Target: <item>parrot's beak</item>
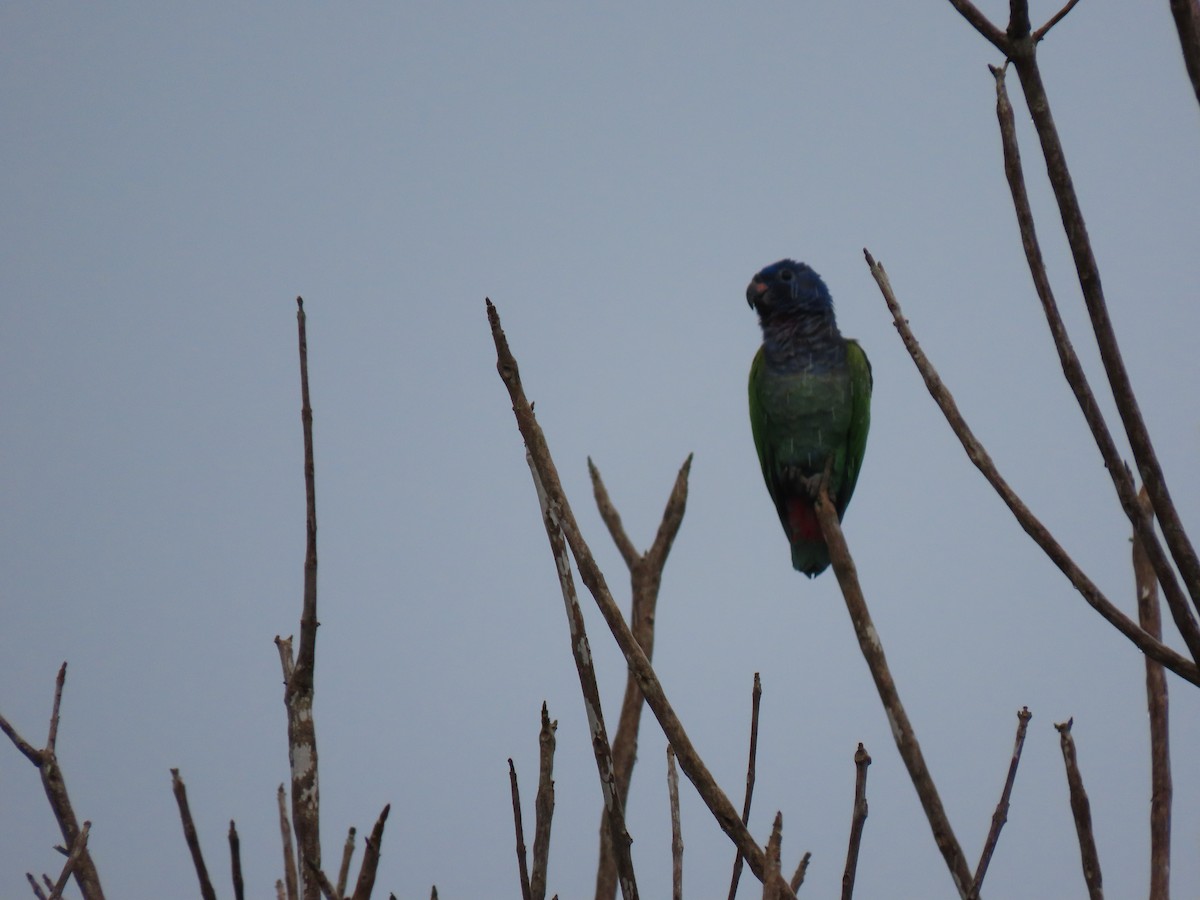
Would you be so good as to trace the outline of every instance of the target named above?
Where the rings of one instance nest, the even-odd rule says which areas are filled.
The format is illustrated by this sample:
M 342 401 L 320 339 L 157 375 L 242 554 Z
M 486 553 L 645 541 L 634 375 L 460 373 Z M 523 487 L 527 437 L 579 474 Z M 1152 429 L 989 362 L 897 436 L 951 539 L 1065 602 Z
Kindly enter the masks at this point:
M 756 307 L 758 301 L 767 290 L 767 285 L 756 278 L 747 286 L 746 295 L 748 305 L 752 307 Z

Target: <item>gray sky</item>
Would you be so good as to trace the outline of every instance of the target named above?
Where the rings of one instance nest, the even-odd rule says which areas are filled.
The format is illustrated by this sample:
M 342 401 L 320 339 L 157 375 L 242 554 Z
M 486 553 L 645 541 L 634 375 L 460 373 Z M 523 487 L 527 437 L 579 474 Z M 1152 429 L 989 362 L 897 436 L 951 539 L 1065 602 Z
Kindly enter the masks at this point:
M 514 756 L 531 806 L 541 700 L 559 722 L 550 891 L 577 898 L 592 891 L 600 800 L 553 567 L 484 316 L 484 295 L 495 300 L 583 527 L 613 585 L 625 591 L 625 571 L 590 502 L 585 457 L 595 459 L 636 543 L 649 544 L 677 467 L 694 450 L 690 505 L 661 589 L 655 665 L 692 738 L 727 792 L 741 803 L 752 673 L 765 687 L 753 832 L 764 841 L 775 809 L 783 810 L 785 868 L 812 850 L 808 892 L 830 897 L 841 879 L 858 741 L 874 756 L 859 882 L 862 897 L 949 897 L 954 892 L 901 763 L 831 574 L 811 582 L 796 574 L 757 468 L 745 411 L 745 377 L 760 335 L 742 292 L 755 270 L 786 255 L 809 261 L 831 285 L 843 329 L 867 347 L 876 377 L 872 437 L 846 529 L 894 673 L 961 842 L 974 862 L 1000 789 L 1020 706 L 1034 711 L 1011 813 L 988 879 L 989 897 L 1084 896 L 1054 722 L 1072 716 L 1110 894 L 1135 897 L 1147 882 L 1148 772 L 1142 658 L 1082 603 L 965 459 L 906 356 L 860 254 L 865 245 L 886 265 L 915 332 L 1004 473 L 1109 597 L 1133 610 L 1127 525 L 1060 371 L 1025 267 L 1001 167 L 989 64 L 998 57 L 945 3 L 788 3 L 701 10 L 693 4 L 105 5 L 6 4 L 0 14 L 0 126 L 3 130 L 0 368 L 0 709 L 33 743 L 43 742 L 57 665 L 70 660 L 59 756 L 110 897 L 187 896 L 195 885 L 169 786 L 169 767 L 181 768 L 219 892 L 228 897 L 226 826 L 238 820 L 249 893 L 269 897 L 281 870 L 273 792 L 288 773 L 276 636 L 297 630 L 304 534 L 294 296 L 306 297 L 315 417 L 321 564 L 317 707 L 326 854 L 391 802 L 379 895 L 474 897 L 518 894 L 505 759 Z M 1132 377 L 1184 520 L 1200 529 L 1196 234 L 1200 225 L 1199 121 L 1166 7 L 1089 0 L 1042 45 L 1042 64 Z M 0 748 L 0 896 L 25 896 L 24 871 L 58 871 L 57 832 L 33 768 L 8 745 Z M 663 736 L 647 716 L 628 815 L 643 894 L 663 897 L 671 877 Z M 1196 692 L 1172 677 L 1177 893 L 1200 891 Z M 1015 96 L 1033 198 L 1060 302 L 1107 411 L 1111 409 L 1024 108 Z M 684 783 L 685 888 L 691 897 L 723 896 L 733 850 Z M 611 718 L 623 690 L 624 664 L 590 604 L 591 634 Z

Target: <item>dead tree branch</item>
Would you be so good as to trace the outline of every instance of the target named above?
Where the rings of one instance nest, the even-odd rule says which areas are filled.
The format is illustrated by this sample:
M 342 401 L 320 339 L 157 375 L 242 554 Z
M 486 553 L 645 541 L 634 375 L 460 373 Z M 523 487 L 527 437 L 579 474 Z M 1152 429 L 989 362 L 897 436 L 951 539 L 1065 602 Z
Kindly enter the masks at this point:
M 217 900 L 202 854 L 196 829 L 191 815 L 186 793 L 186 788 L 176 767 L 171 770 L 173 792 L 178 806 L 185 838 L 196 872 L 202 897 L 206 900 Z
M 1171 828 L 1173 789 L 1169 743 L 1168 687 L 1162 667 L 1147 657 L 1145 661 L 1151 764 L 1150 865 L 1150 900 L 1169 900 L 1171 853 Z M 1161 619 L 1155 575 L 1142 542 L 1136 534 L 1133 540 L 1132 561 L 1135 579 L 1140 624 L 1147 633 L 1161 640 Z M 1148 508 L 1150 503 L 1143 492 L 1138 499 Z
M 745 795 L 742 813 L 742 822 L 748 825 L 756 776 L 756 763 L 759 717 L 762 692 L 760 674 L 756 672 L 753 679 L 751 721 Z M 735 900 L 744 861 L 739 851 L 735 856 L 728 895 L 728 900 Z
M 321 867 L 321 852 L 319 828 L 319 789 L 317 744 L 313 712 L 316 636 L 319 623 L 317 617 L 317 530 L 312 415 L 308 376 L 308 358 L 305 315 L 302 298 L 297 297 L 297 315 L 302 407 L 301 412 L 304 455 L 304 473 L 306 500 L 306 548 L 299 649 L 293 666 L 283 660 L 285 683 L 284 701 L 287 712 L 292 814 L 297 856 L 305 863 L 298 867 L 302 900 L 318 900 L 321 889 L 315 874 Z
M 637 681 L 644 697 L 674 749 L 681 767 L 696 788 L 720 827 L 740 849 L 757 878 L 764 877 L 764 854 L 742 822 L 736 811 L 703 762 L 666 697 L 659 679 L 625 621 L 579 528 L 561 485 L 557 470 L 522 385 L 516 360 L 510 350 L 495 307 L 487 299 L 486 306 L 497 355 L 497 369 L 509 393 L 515 417 L 527 449 L 527 459 L 537 476 L 535 483 L 544 515 L 570 547 L 578 565 L 581 578 L 589 589 Z M 779 887 L 790 897 L 792 892 L 780 878 Z M 557 551 L 554 555 L 557 565 L 565 561 Z
M 849 843 L 842 884 L 842 900 L 852 900 L 863 830 L 868 813 L 868 806 L 865 792 L 868 768 L 872 760 L 861 741 L 854 755 L 856 770 L 855 793 Z
M 991 825 L 977 866 L 968 900 L 978 900 L 984 879 L 999 838 L 1000 832 L 1007 820 L 1010 798 L 1023 748 L 1027 727 L 1032 715 L 1026 706 L 1018 712 L 1018 724 L 1012 757 L 1000 799 L 993 815 Z
M 574 583 L 569 555 L 561 526 L 548 497 L 539 470 L 528 450 L 526 455 L 541 508 L 544 526 L 555 562 L 571 635 L 571 647 L 582 692 L 591 735 L 591 742 L 599 776 L 605 813 L 616 863 L 617 876 L 624 900 L 634 900 L 638 894 L 629 846 L 633 842 L 627 831 L 624 818 L 624 803 L 616 786 L 611 747 L 606 727 L 584 620 Z
M 231 860 L 231 876 L 234 892 L 235 900 L 244 900 L 244 882 L 241 862 L 240 841 L 234 820 L 231 820 L 228 836 Z
M 826 484 L 822 484 L 816 510 L 822 533 L 829 547 L 829 556 L 858 641 L 892 729 L 892 735 L 924 810 L 937 846 L 962 897 L 971 889 L 971 873 L 942 803 L 912 727 L 896 686 L 864 595 L 858 580 L 858 571 L 851 556 Z
M 91 825 L 91 821 L 85 821 L 69 853 L 66 861 L 46 900 L 62 900 L 63 892 L 74 870 L 86 847 Z
M 13 744 L 38 770 L 47 798 L 60 829 L 64 846 L 74 848 L 77 844 L 81 829 L 69 797 L 63 774 L 57 759 L 56 745 L 67 666 L 65 660 L 58 671 L 46 745 L 41 750 L 30 745 L 1 714 L 0 728 Z M 71 870 L 84 900 L 103 900 L 104 895 L 94 861 L 84 842 L 78 859 Z
M 873 258 L 869 251 L 863 250 L 866 260 L 893 317 L 894 323 L 928 390 L 966 451 L 968 457 L 1001 497 L 1021 526 L 1064 574 L 1089 605 L 1148 656 L 1191 683 L 1200 685 L 1200 668 L 1193 662 L 1149 635 L 1110 601 L 1084 573 L 1002 477 L 987 452 L 964 420 L 952 396 L 915 338 L 894 294 L 884 267 Z
M 803 855 L 790 881 L 790 887 L 794 894 L 798 892 L 804 881 L 809 863 L 811 859 L 811 853 L 806 851 Z
M 532 900 L 532 895 L 528 870 L 522 815 L 517 775 L 513 759 L 508 759 L 511 798 L 513 812 L 516 843 L 515 851 L 517 857 L 521 890 L 523 900 Z
M 777 810 L 765 855 L 765 876 L 762 880 L 763 884 L 763 900 L 775 900 L 780 895 L 778 886 L 782 884 L 781 867 L 782 813 Z
M 283 850 L 284 874 L 284 882 L 288 900 L 298 900 L 299 881 L 291 829 L 288 813 L 287 798 L 284 785 L 280 784 L 277 793 L 277 801 L 280 827 Z M 290 656 L 290 637 L 287 641 Z
M 645 553 L 639 553 L 623 527 L 620 516 L 611 500 L 598 469 L 589 457 L 588 464 L 594 495 L 600 514 L 631 573 L 631 608 L 630 623 L 634 637 L 649 660 L 653 658 L 654 634 L 658 596 L 665 562 L 683 519 L 686 505 L 689 472 L 692 458 L 689 454 L 678 473 L 653 544 Z M 636 753 L 644 698 L 631 672 L 628 676 L 612 750 L 615 784 L 623 807 L 627 803 Z M 600 826 L 600 850 L 595 894 L 596 900 L 612 900 L 617 890 L 617 869 L 612 847 L 612 831 L 606 819 L 607 813 L 603 811 Z
M 1195 0 L 1170 0 L 1170 7 L 1180 42 L 1185 67 L 1198 101 L 1200 103 L 1200 4 Z
M 1200 607 L 1200 562 L 1174 505 L 1127 372 L 1108 311 L 1097 264 L 1036 58 L 1037 46 L 1049 28 L 1074 5 L 1070 3 L 1046 25 L 1034 32 L 1031 27 L 1027 0 L 1011 0 L 1010 21 L 1003 34 L 966 0 L 949 0 L 954 7 L 1011 61 L 1018 73 L 1025 99 L 1041 146 L 1046 167 L 1106 375 L 1141 478 L 1163 532 L 1164 538 L 1195 607 Z M 1192 26 L 1187 34 L 1181 33 L 1186 56 L 1190 45 L 1196 48 L 1193 9 L 1186 13 Z
M 375 884 L 377 868 L 380 858 L 382 838 L 386 822 L 390 812 L 390 803 L 383 807 L 370 835 L 366 838 L 361 867 L 354 891 L 350 900 L 369 900 Z
M 557 720 L 550 721 L 547 704 L 543 702 L 541 713 L 541 725 L 539 733 L 539 782 L 535 800 L 535 832 L 533 844 L 533 857 L 530 883 L 533 900 L 545 900 L 551 831 L 555 802 L 555 795 L 553 775 L 553 764 L 556 742 Z
M 1078 765 L 1075 746 L 1071 732 L 1074 719 L 1069 719 L 1066 723 L 1054 724 L 1060 735 L 1060 744 L 1064 759 L 1071 806 L 1080 846 L 1083 871 L 1090 900 L 1103 900 L 1102 878 L 1090 813 L 1090 804 Z
M 867 663 L 889 721 L 897 747 L 931 826 L 934 838 L 961 896 L 966 897 L 972 878 L 959 843 L 950 824 L 889 669 L 880 639 L 872 621 L 858 578 L 856 568 L 843 535 L 834 505 L 829 498 L 827 485 L 822 484 L 816 510 L 837 579 L 845 600 L 860 648 Z
M 672 838 L 671 846 L 672 854 L 672 900 L 682 900 L 683 857 L 684 845 L 682 837 L 678 785 L 678 776 L 675 760 L 675 754 L 669 743 L 667 749 L 667 777 Z
M 996 109 L 1003 149 L 1004 165 L 1028 265 L 1058 354 L 1065 378 L 1074 394 L 1111 478 L 1120 503 L 1130 521 L 1136 535 L 1143 543 L 1154 572 L 1163 585 L 1173 617 L 1194 660 L 1200 661 L 1200 629 L 1168 559 L 1154 531 L 1151 513 L 1139 503 L 1132 476 L 1121 457 L 1075 351 L 1058 308 L 1043 260 L 1024 177 L 1013 112 L 1006 88 L 1004 67 L 990 67 L 996 81 L 997 103 Z
M 356 828 L 352 825 L 348 831 L 347 837 L 344 845 L 342 859 L 339 868 L 336 890 L 339 896 L 344 896 L 348 880 L 349 870 L 355 847 Z

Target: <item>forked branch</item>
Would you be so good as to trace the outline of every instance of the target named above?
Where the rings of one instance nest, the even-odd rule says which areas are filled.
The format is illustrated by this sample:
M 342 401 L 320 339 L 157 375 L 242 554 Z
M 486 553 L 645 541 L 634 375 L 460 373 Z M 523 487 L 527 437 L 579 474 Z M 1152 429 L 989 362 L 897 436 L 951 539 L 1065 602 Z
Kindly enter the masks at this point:
M 564 492 L 554 463 L 521 382 L 517 363 L 508 345 L 495 308 L 488 299 L 486 305 L 493 338 L 497 351 L 497 369 L 508 391 L 517 423 L 527 449 L 527 458 L 536 475 L 535 482 L 543 510 L 566 541 L 577 563 L 581 578 L 589 589 L 638 683 L 639 688 L 675 751 L 680 766 L 691 781 L 721 828 L 742 852 L 755 875 L 762 879 L 765 873 L 764 853 L 749 833 L 729 799 L 720 788 L 695 749 L 667 698 L 657 676 L 622 615 L 592 554 L 580 531 Z M 787 884 L 777 878 L 778 885 L 786 897 L 794 896 Z M 556 566 L 561 558 L 555 553 Z

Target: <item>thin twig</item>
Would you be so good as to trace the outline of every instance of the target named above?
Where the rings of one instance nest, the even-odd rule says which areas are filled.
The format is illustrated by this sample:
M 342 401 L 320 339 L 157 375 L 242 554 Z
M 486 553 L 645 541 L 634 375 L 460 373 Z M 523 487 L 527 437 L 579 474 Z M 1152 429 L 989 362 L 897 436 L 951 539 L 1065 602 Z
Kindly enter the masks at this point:
M 1169 4 L 1176 27 L 1186 70 L 1198 102 L 1200 102 L 1200 4 L 1195 0 L 1170 0 Z
M 1009 56 L 1017 70 L 1028 109 L 1040 142 L 1051 186 L 1055 196 L 1104 369 L 1142 481 L 1146 487 L 1166 543 L 1195 606 L 1200 606 L 1200 561 L 1174 505 L 1124 363 L 1108 310 L 1099 272 L 1080 204 L 1073 183 L 1036 58 L 1037 42 L 1029 32 L 1027 0 L 1012 0 L 1010 5 Z
M 91 825 L 91 821 L 85 821 L 69 853 L 66 861 L 60 874 L 46 900 L 61 900 L 63 891 L 67 884 L 86 847 Z
M 1044 39 L 1048 32 L 1070 12 L 1080 0 L 1068 0 L 1065 6 L 1056 13 L 1042 26 L 1032 33 L 1032 37 L 1035 42 L 1039 42 Z
M 756 672 L 753 679 L 751 720 L 745 794 L 742 812 L 742 822 L 748 824 L 756 776 L 756 762 L 759 716 L 762 691 L 761 686 L 760 673 Z M 735 856 L 728 895 L 728 900 L 735 900 L 744 861 L 739 851 Z
M 679 801 L 678 776 L 673 748 L 667 744 L 667 777 L 672 837 L 671 845 L 672 857 L 672 900 L 682 900 L 683 858 L 684 845 L 682 837 Z
M 557 720 L 550 721 L 547 703 L 543 702 L 541 713 L 541 726 L 539 732 L 539 782 L 535 800 L 535 831 L 533 845 L 533 856 L 530 883 L 533 900 L 545 900 L 552 823 L 555 804 L 555 793 L 553 775 L 553 764 L 556 742 Z
M 190 811 L 186 793 L 186 788 L 177 768 L 171 768 L 172 788 L 180 813 L 185 840 L 191 855 L 199 883 L 201 895 L 205 900 L 216 900 L 216 895 L 207 871 L 199 843 L 198 837 Z
M 26 877 L 37 900 L 47 900 L 46 894 L 33 874 L 27 872 Z
M 320 889 L 322 895 L 328 900 L 343 900 L 341 895 L 325 874 L 323 870 L 313 867 L 312 876 L 316 881 Z
M 390 804 L 386 804 L 383 808 L 370 834 L 366 839 L 360 871 L 351 900 L 369 900 L 374 887 L 377 869 L 380 858 L 382 838 L 385 826 L 390 811 Z
M 230 847 L 231 865 L 231 875 L 234 892 L 235 900 L 244 900 L 244 881 L 241 863 L 240 846 L 240 841 L 234 820 L 231 819 L 228 837 Z
M 580 531 L 564 492 L 554 463 L 521 383 L 517 363 L 508 345 L 495 307 L 487 300 L 487 312 L 497 353 L 497 369 L 508 390 L 517 424 L 527 448 L 527 458 L 537 475 L 535 483 L 545 513 L 569 545 L 578 565 L 581 578 L 589 590 L 632 671 L 647 702 L 675 751 L 681 768 L 691 781 L 719 825 L 742 852 L 755 875 L 761 879 L 764 871 L 764 855 L 693 746 L 664 692 L 660 681 L 624 619 L 590 550 Z M 779 887 L 790 897 L 792 892 L 780 878 Z M 556 564 L 566 561 L 555 552 Z
M 1169 900 L 1169 880 L 1171 860 L 1171 827 L 1173 790 L 1169 744 L 1168 686 L 1162 667 L 1147 657 L 1145 661 L 1151 764 L 1150 858 L 1150 900 Z M 1155 576 L 1146 554 L 1143 542 L 1135 535 L 1133 541 L 1132 561 L 1135 579 L 1140 625 L 1150 634 L 1161 640 L 1161 620 Z M 1148 510 L 1149 502 L 1144 491 L 1138 499 Z
M 523 900 L 532 900 L 532 893 L 527 865 L 526 848 L 524 836 L 523 823 L 517 775 L 513 761 L 510 757 L 508 761 L 510 784 L 510 789 L 516 839 L 515 847 L 518 864 L 521 892 Z
M 678 472 L 653 544 L 644 554 L 638 552 L 624 527 L 596 466 L 589 457 L 588 464 L 594 495 L 600 514 L 631 573 L 631 629 L 648 660 L 653 658 L 657 601 L 665 562 L 682 521 L 686 506 L 688 479 L 692 458 L 690 454 Z M 613 767 L 616 788 L 623 806 L 627 803 L 637 748 L 644 699 L 632 672 L 627 677 L 625 692 L 612 745 Z M 617 890 L 617 869 L 612 847 L 612 832 L 602 814 L 600 833 L 600 857 L 598 865 L 595 900 L 612 900 Z
M 869 251 L 863 250 L 866 260 L 886 302 L 906 348 L 923 378 L 930 393 L 963 446 L 969 458 L 1009 508 L 1020 525 L 1073 584 L 1087 603 L 1143 652 L 1191 683 L 1200 685 L 1200 668 L 1194 663 L 1152 637 L 1114 605 L 1084 573 L 1002 477 L 985 449 L 965 422 L 952 396 L 917 342 L 899 305 L 882 264 L 875 261 Z
M 292 811 L 297 857 L 307 863 L 299 868 L 301 892 L 304 900 L 317 900 L 321 890 L 314 873 L 321 870 L 321 848 L 319 828 L 319 795 L 318 756 L 313 711 L 316 637 L 319 623 L 317 617 L 317 526 L 315 492 L 315 468 L 313 444 L 313 416 L 309 390 L 306 321 L 302 298 L 297 297 L 297 318 L 302 407 L 301 411 L 306 505 L 306 536 L 300 640 L 293 672 L 284 674 L 287 679 L 284 700 L 287 711 Z
M 968 0 L 949 0 L 952 6 L 986 39 L 1003 53 L 1007 53 L 1007 38 L 1004 31 L 991 23 L 983 13 Z
M 894 739 L 930 824 L 935 842 L 942 854 L 960 895 L 965 898 L 972 878 L 959 843 L 953 831 L 923 756 L 917 737 L 901 701 L 859 583 L 856 568 L 843 535 L 834 505 L 829 499 L 827 485 L 822 484 L 816 511 L 823 535 L 829 548 L 831 560 L 864 658 L 869 668 L 892 729 Z
M 583 697 L 602 794 L 604 809 L 602 822 L 606 823 L 616 867 L 617 877 L 624 900 L 634 900 L 638 893 L 630 852 L 631 838 L 627 830 L 624 817 L 624 803 L 616 784 L 611 745 L 605 723 L 589 641 L 573 578 L 570 557 L 560 521 L 554 512 L 543 484 L 542 475 L 528 450 L 526 455 L 541 509 L 543 521 L 558 575 L 570 632 L 571 648 Z M 601 870 L 603 866 L 603 843 Z
M 1136 534 L 1144 543 L 1155 573 L 1164 586 L 1170 609 L 1193 659 L 1200 660 L 1200 629 L 1168 559 L 1153 529 L 1152 517 L 1138 502 L 1132 475 L 1123 461 L 1068 334 L 1058 308 L 1045 266 L 1026 188 L 1012 107 L 1007 93 L 1004 67 L 990 67 L 996 82 L 997 105 L 996 109 L 1003 149 L 1004 165 L 1027 261 L 1065 377 L 1085 418 L 1112 481 L 1119 500 Z
M 1064 759 L 1071 806 L 1080 847 L 1083 872 L 1090 900 L 1103 900 L 1102 879 L 1097 850 L 1095 843 L 1090 812 L 1090 804 L 1078 765 L 1075 746 L 1071 731 L 1074 719 L 1069 719 L 1066 723 L 1054 724 L 1060 735 L 1060 744 Z
M 999 838 L 1000 831 L 1007 820 L 1011 794 L 1025 739 L 1027 727 L 1032 715 L 1026 706 L 1018 712 L 1018 723 L 1012 756 L 1000 799 L 993 815 L 991 824 L 974 876 L 968 900 L 978 900 L 984 879 Z
M 782 883 L 781 868 L 782 813 L 777 811 L 765 854 L 765 862 L 763 882 L 763 900 L 775 900 L 778 896 L 778 885 Z
M 863 744 L 859 742 L 854 757 L 856 769 L 855 792 L 851 827 L 846 861 L 842 884 L 842 900 L 852 900 L 863 830 L 868 813 L 868 806 L 865 793 L 868 768 L 872 761 Z
M 286 888 L 288 900 L 298 900 L 298 875 L 292 835 L 287 806 L 287 798 L 284 785 L 280 784 L 277 793 L 277 802 L 282 843 L 283 847 L 284 881 Z
M 347 837 L 344 845 L 342 859 L 339 868 L 336 889 L 339 896 L 344 896 L 349 874 L 349 870 L 355 847 L 356 828 L 352 825 L 348 831 Z
M 804 881 L 809 863 L 812 855 L 811 852 L 806 851 L 803 855 L 790 881 L 790 887 L 794 894 L 798 892 Z

